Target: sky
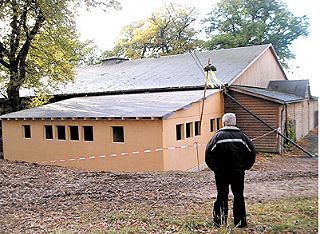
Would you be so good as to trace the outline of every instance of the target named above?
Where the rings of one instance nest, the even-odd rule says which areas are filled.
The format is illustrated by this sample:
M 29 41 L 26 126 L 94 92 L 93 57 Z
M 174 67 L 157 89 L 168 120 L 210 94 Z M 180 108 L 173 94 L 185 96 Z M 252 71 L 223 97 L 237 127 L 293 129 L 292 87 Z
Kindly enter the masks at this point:
M 137 20 L 144 20 L 148 17 L 160 7 L 164 5 L 170 6 L 170 2 L 188 6 L 194 7 L 198 10 L 200 20 L 206 16 L 218 1 L 216 0 L 118 0 L 122 6 L 122 11 L 111 10 L 104 12 L 98 9 L 88 12 L 82 10 L 77 18 L 77 27 L 83 40 L 88 39 L 93 40 L 98 47 L 102 50 L 109 50 L 113 48 L 120 32 L 123 27 Z M 320 80 L 319 73 L 317 69 L 320 55 L 320 15 L 318 9 L 318 1 L 314 0 L 284 0 L 291 12 L 297 16 L 308 15 L 310 25 L 309 30 L 309 36 L 306 38 L 299 38 L 292 43 L 292 50 L 297 58 L 289 62 L 290 71 L 286 71 L 288 79 L 309 79 L 310 81 L 312 95 L 316 96 L 320 96 Z

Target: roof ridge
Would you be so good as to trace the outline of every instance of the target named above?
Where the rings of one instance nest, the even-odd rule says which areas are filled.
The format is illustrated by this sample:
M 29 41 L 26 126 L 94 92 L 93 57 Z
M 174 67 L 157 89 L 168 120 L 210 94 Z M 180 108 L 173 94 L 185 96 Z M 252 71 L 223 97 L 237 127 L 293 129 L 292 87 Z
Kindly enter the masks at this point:
M 176 57 L 180 56 L 184 56 L 188 55 L 192 52 L 193 53 L 206 53 L 223 51 L 230 50 L 235 50 L 248 48 L 259 47 L 264 47 L 268 48 L 272 45 L 269 43 L 268 44 L 256 45 L 242 46 L 230 48 L 225 48 L 209 50 L 197 51 L 190 51 L 185 53 L 175 54 L 171 54 L 165 55 L 158 57 L 147 57 L 141 58 L 131 59 L 127 60 L 131 62 L 133 61 L 150 60 L 155 60 L 159 59 Z M 97 65 L 101 65 L 103 64 L 102 62 Z M 93 65 L 88 65 L 91 66 L 95 66 Z
M 270 43 L 265 43 L 267 44 L 254 45 L 242 46 L 230 48 L 226 48 L 218 49 L 215 51 L 223 50 L 227 50 L 242 49 L 247 48 L 260 47 L 264 47 L 268 48 L 273 45 Z

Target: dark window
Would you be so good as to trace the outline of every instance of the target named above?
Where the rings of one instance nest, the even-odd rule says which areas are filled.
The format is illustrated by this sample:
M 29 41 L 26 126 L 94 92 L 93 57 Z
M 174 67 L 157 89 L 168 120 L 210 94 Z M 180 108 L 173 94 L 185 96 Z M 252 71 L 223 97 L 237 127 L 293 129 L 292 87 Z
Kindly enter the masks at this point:
M 193 125 L 190 121 L 189 123 L 186 123 L 186 138 L 188 138 L 192 137 L 193 133 Z
M 215 119 L 210 119 L 210 132 L 212 132 L 216 131 L 215 124 Z
M 112 127 L 113 135 L 113 142 L 124 142 L 124 128 L 121 126 L 114 126 Z
M 78 126 L 69 126 L 70 134 L 70 140 L 79 140 L 79 135 Z
M 84 140 L 85 141 L 93 141 L 93 126 L 83 126 Z
M 196 121 L 195 124 L 195 136 L 200 135 L 200 121 Z
M 45 139 L 53 139 L 53 127 L 50 125 L 45 125 Z
M 182 140 L 183 138 L 183 124 L 180 124 L 176 125 L 176 140 Z
M 65 126 L 58 126 L 56 127 L 57 129 L 57 139 L 60 140 L 66 140 L 66 137 Z
M 219 130 L 221 126 L 220 123 L 221 118 L 217 118 L 216 121 L 216 129 Z
M 24 133 L 24 138 L 31 138 L 31 126 L 29 125 L 23 125 Z

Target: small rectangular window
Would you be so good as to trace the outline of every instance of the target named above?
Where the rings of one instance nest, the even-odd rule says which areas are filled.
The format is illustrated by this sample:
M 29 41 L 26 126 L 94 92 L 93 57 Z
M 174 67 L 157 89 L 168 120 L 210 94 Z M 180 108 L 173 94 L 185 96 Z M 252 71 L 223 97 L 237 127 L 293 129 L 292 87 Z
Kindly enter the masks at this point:
M 93 141 L 93 126 L 83 126 L 83 129 L 84 141 Z
M 193 136 L 193 123 L 191 122 L 187 123 L 186 124 L 186 138 L 189 138 Z
M 65 126 L 56 126 L 57 130 L 57 139 L 60 140 L 66 140 L 66 137 Z
M 216 128 L 218 131 L 221 127 L 220 122 L 221 122 L 221 118 L 216 118 Z
M 210 132 L 213 132 L 217 130 L 216 127 L 216 121 L 213 117 L 213 119 L 210 119 Z
M 29 125 L 23 125 L 24 137 L 25 138 L 31 138 L 31 126 Z
M 195 121 L 195 136 L 196 136 L 200 135 L 201 131 L 200 126 L 200 121 Z
M 182 140 L 183 138 L 183 124 L 177 124 L 176 127 L 176 140 Z
M 113 137 L 113 142 L 124 142 L 124 130 L 123 126 L 114 126 L 112 127 Z
M 79 140 L 79 133 L 78 126 L 69 126 L 70 136 L 70 140 Z
M 53 127 L 50 125 L 46 125 L 44 126 L 45 128 L 45 139 L 53 139 Z

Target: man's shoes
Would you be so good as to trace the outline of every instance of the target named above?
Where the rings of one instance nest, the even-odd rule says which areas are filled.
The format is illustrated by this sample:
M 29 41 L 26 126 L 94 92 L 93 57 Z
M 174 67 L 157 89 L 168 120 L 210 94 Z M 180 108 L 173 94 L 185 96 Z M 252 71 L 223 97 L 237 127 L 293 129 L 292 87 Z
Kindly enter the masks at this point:
M 242 220 L 236 224 L 235 227 L 238 228 L 243 228 L 247 227 L 247 223 L 246 220 Z
M 216 228 L 220 228 L 222 225 L 215 222 L 213 222 L 213 223 Z
M 227 223 L 227 216 L 223 215 L 224 216 L 220 216 L 214 215 L 213 219 L 213 223 L 215 227 L 219 228 Z

